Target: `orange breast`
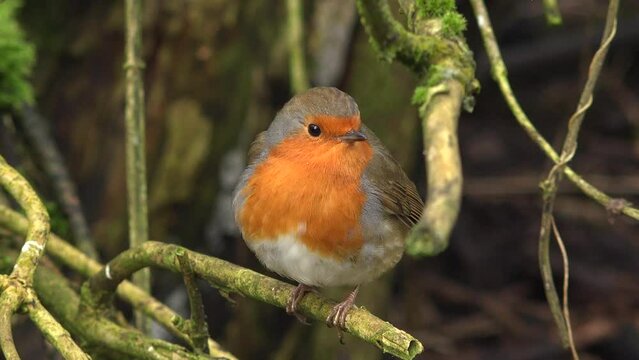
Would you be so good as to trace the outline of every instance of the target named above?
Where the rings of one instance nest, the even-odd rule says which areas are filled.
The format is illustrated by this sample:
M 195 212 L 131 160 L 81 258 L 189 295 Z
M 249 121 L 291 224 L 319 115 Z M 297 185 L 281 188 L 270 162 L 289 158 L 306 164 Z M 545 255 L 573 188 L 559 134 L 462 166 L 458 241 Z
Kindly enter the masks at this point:
M 361 177 L 366 165 L 372 156 L 372 150 L 368 142 L 343 143 L 327 140 L 312 141 L 302 135 L 285 140 L 271 150 L 268 157 L 257 167 L 243 190 L 245 200 L 239 215 L 239 221 L 247 241 L 263 240 L 274 241 L 281 235 L 290 234 L 294 235 L 312 251 L 339 259 L 343 259 L 356 254 L 363 245 L 362 231 L 360 223 L 360 218 L 366 197 L 361 188 Z

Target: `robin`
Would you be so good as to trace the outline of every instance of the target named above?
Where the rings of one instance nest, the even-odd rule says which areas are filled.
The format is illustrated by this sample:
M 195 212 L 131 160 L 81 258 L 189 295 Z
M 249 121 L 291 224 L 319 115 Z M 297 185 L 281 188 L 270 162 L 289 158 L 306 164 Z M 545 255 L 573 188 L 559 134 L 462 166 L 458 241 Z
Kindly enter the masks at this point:
M 372 281 L 397 264 L 403 254 L 405 236 L 421 215 L 423 204 L 415 186 L 374 133 L 362 124 L 357 104 L 351 96 L 335 88 L 317 87 L 297 95 L 285 104 L 267 130 L 259 134 L 249 149 L 249 164 L 243 173 L 236 189 L 233 202 L 235 217 L 247 245 L 266 268 L 299 283 L 288 302 L 286 310 L 305 323 L 304 317 L 297 313 L 298 304 L 305 294 L 320 287 L 353 286 L 354 290 L 340 303 L 335 306 L 326 321 L 328 325 L 344 329 L 347 313 L 353 306 L 360 284 Z

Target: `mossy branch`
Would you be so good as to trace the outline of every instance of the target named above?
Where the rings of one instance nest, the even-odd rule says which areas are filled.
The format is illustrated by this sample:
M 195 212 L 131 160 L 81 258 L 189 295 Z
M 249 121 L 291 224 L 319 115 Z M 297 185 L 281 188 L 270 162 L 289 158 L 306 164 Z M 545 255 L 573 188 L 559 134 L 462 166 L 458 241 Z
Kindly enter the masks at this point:
M 34 289 L 40 296 L 43 303 L 68 330 L 77 338 L 82 339 L 85 345 L 98 351 L 107 351 L 116 357 L 128 359 L 142 359 L 155 360 L 160 359 L 211 360 L 209 356 L 195 354 L 180 346 L 164 341 L 150 338 L 135 329 L 122 327 L 102 316 L 96 316 L 94 309 L 86 308 L 81 308 L 80 297 L 71 287 L 67 280 L 57 269 L 39 267 L 35 274 Z M 67 356 L 66 359 L 90 359 L 87 357 L 81 357 Z M 63 335 L 59 340 L 63 340 L 69 336 Z M 46 321 L 45 318 L 37 321 Z
M 0 156 L 0 185 L 7 190 L 17 202 L 25 211 L 29 224 L 24 245 L 11 274 L 11 278 L 18 280 L 27 287 L 32 286 L 33 275 L 45 248 L 49 233 L 49 216 L 44 206 L 25 178 L 14 169 Z
M 126 78 L 126 102 L 125 113 L 126 135 L 126 166 L 129 225 L 129 239 L 131 247 L 137 246 L 148 239 L 147 194 L 145 153 L 144 92 L 142 76 L 144 65 L 142 58 L 142 43 L 141 0 L 125 0 L 125 61 L 124 66 Z M 146 292 L 150 292 L 150 271 L 146 269 L 135 275 L 133 282 Z M 143 314 L 136 312 L 136 323 L 139 328 L 149 332 L 150 326 Z
M 424 1 L 399 1 L 403 11 L 407 15 L 409 31 L 396 21 L 386 0 L 358 0 L 357 4 L 363 24 L 369 35 L 372 44 L 384 60 L 391 61 L 396 58 L 414 71 L 420 78 L 421 85 L 416 88 L 413 102 L 419 106 L 424 140 L 424 153 L 428 179 L 427 199 L 421 219 L 411 232 L 407 240 L 407 253 L 413 256 L 429 256 L 438 254 L 447 247 L 449 237 L 458 216 L 461 200 L 462 178 L 461 165 L 457 137 L 457 124 L 462 106 L 470 110 L 472 101 L 471 94 L 478 86 L 474 76 L 475 64 L 470 51 L 461 35 L 465 27 L 465 20 L 456 10 L 454 0 Z
M 136 309 L 140 310 L 163 326 L 171 333 L 194 349 L 194 342 L 181 325 L 188 322 L 165 305 L 128 281 L 124 281 L 117 289 L 117 294 L 120 298 L 129 303 Z M 92 259 L 55 235 L 51 234 L 45 250 L 47 254 L 53 257 L 58 261 L 87 278 L 102 270 L 103 265 Z M 28 227 L 28 222 L 23 216 L 6 207 L 0 205 L 0 227 L 20 235 L 24 235 Z M 209 338 L 208 342 L 210 355 L 230 359 L 236 359 L 233 355 L 223 350 L 221 346 Z
M 269 304 L 284 308 L 293 290 L 293 286 L 216 258 L 193 252 L 179 246 L 149 241 L 138 247 L 125 251 L 112 260 L 103 271 L 96 273 L 85 286 L 86 290 L 83 300 L 93 308 L 108 309 L 115 290 L 120 283 L 130 275 L 143 268 L 153 266 L 181 273 L 180 256 L 188 260 L 194 273 L 224 293 L 235 292 Z M 421 343 L 409 334 L 374 316 L 364 309 L 358 308 L 349 312 L 346 324 L 346 331 L 362 339 L 375 345 L 383 351 L 403 359 L 412 359 L 424 349 Z M 336 303 L 313 293 L 306 295 L 300 303 L 300 312 L 310 318 L 324 321 Z
M 37 306 L 38 299 L 32 289 L 34 275 L 45 248 L 49 235 L 49 216 L 44 206 L 27 181 L 0 156 L 0 185 L 10 193 L 27 214 L 28 223 L 26 231 L 26 240 L 15 262 L 12 272 L 3 282 L 0 297 L 0 346 L 7 360 L 20 359 L 13 341 L 11 329 L 11 316 L 22 305 L 36 304 L 36 306 L 26 307 L 27 311 L 35 311 L 31 316 L 48 340 L 55 339 L 51 343 L 68 359 L 88 359 L 87 355 L 67 336 L 59 337 L 63 332 L 62 328 L 44 308 Z
M 77 360 L 90 358 L 80 350 L 75 344 L 68 331 L 47 311 L 34 294 L 32 294 L 31 299 L 26 300 L 27 310 L 30 318 L 38 328 L 45 336 L 48 342 L 52 344 L 60 353 L 66 359 L 70 359 Z
M 201 294 L 198 288 L 195 276 L 191 267 L 191 263 L 188 258 L 188 254 L 186 253 L 178 258 L 181 272 L 183 276 L 184 283 L 186 288 L 190 307 L 190 319 L 183 323 L 182 328 L 184 333 L 188 334 L 193 341 L 194 347 L 197 351 L 205 353 L 208 351 L 208 327 L 204 310 Z

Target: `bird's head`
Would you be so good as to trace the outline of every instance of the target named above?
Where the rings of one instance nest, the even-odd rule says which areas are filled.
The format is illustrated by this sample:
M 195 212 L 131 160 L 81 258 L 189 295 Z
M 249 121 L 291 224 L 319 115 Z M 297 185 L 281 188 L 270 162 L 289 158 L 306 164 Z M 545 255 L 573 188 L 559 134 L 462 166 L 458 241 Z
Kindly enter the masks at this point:
M 338 153 L 360 154 L 364 156 L 370 152 L 370 146 L 363 131 L 358 107 L 354 99 L 349 95 L 335 88 L 329 87 L 317 87 L 297 95 L 285 104 L 272 123 L 266 134 L 266 140 L 269 148 L 276 147 L 293 143 L 296 148 L 308 156 L 322 156 L 328 153 L 339 156 Z

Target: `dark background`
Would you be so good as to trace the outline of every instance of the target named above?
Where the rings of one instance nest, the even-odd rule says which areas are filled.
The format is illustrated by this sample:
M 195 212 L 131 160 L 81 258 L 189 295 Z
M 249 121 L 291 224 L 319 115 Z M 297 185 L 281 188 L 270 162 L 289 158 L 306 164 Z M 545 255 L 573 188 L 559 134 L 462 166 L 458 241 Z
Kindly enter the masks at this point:
M 253 136 L 267 126 L 280 106 L 290 98 L 285 1 L 155 1 L 144 1 L 144 43 L 150 231 L 151 239 L 178 244 L 267 273 L 242 242 L 232 221 L 229 196 L 244 165 L 244 155 Z M 447 251 L 438 257 L 420 260 L 405 258 L 390 275 L 364 288 L 357 303 L 419 338 L 426 348 L 423 359 L 566 359 L 544 297 L 536 256 L 541 210 L 540 183 L 552 165 L 516 123 L 494 83 L 469 3 L 460 1 L 459 8 L 469 21 L 465 34 L 477 62 L 477 76 L 482 85 L 473 114 L 463 113 L 459 127 L 464 176 L 464 195 L 461 213 Z M 36 48 L 38 60 L 33 77 L 38 107 L 47 121 L 74 179 L 103 262 L 127 247 L 123 111 L 123 2 L 26 0 L 19 19 Z M 639 359 L 639 228 L 636 222 L 611 213 L 564 180 L 556 205 L 556 220 L 570 256 L 570 304 L 574 334 L 582 359 Z M 545 23 L 541 1 L 499 1 L 487 3 L 516 96 L 542 134 L 559 149 L 602 31 L 607 2 L 595 0 L 559 0 L 565 24 L 556 28 Z M 305 1 L 306 55 L 313 85 L 334 85 L 350 93 L 358 101 L 364 122 L 377 133 L 424 193 L 425 176 L 421 153 L 421 129 L 416 109 L 409 103 L 417 78 L 400 64 L 390 65 L 378 60 L 356 15 L 353 0 Z M 639 203 L 639 1 L 623 1 L 619 16 L 619 27 L 582 130 L 572 167 L 607 194 Z M 211 335 L 241 359 L 381 359 L 380 351 L 348 335 L 345 346 L 339 345 L 335 332 L 320 324 L 304 327 L 280 309 L 239 297 L 235 306 L 203 284 Z M 18 126 L 3 122 L 2 155 L 26 174 L 49 204 L 57 232 L 70 239 L 68 224 L 54 203 L 53 189 Z M 178 310 L 186 311 L 185 292 L 178 276 L 154 271 L 154 294 Z M 15 330 L 19 349 L 25 349 L 25 358 L 40 358 L 45 348 L 36 331 L 22 325 Z M 561 259 L 554 243 L 552 258 L 558 284 L 561 279 Z M 345 288 L 325 292 L 337 300 L 345 295 Z

